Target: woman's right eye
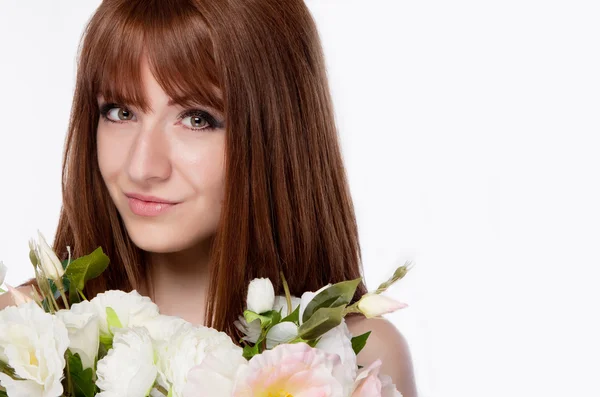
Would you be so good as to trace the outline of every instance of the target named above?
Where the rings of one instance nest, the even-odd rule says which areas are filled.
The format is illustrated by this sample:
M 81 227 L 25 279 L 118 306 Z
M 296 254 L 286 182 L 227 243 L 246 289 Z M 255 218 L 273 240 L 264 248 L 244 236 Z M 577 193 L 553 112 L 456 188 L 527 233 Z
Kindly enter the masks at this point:
M 116 104 L 106 104 L 101 107 L 100 112 L 103 118 L 109 121 L 114 122 L 120 122 L 125 121 L 132 120 L 134 116 L 132 112 L 126 108 L 120 106 Z

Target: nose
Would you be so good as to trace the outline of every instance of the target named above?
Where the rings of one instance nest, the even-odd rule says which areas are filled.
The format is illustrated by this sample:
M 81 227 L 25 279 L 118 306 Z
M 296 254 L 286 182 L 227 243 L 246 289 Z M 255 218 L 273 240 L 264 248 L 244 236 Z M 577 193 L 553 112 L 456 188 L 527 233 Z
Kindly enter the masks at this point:
M 143 185 L 168 179 L 171 173 L 171 164 L 169 156 L 169 146 L 164 131 L 155 125 L 150 127 L 142 129 L 136 137 L 130 149 L 127 172 L 131 180 L 139 185 Z

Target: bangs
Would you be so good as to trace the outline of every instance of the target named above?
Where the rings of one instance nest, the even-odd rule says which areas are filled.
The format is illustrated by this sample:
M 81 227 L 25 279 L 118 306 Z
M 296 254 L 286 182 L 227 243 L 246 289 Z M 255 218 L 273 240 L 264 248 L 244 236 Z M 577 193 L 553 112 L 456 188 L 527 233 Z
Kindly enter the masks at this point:
M 100 94 L 108 101 L 135 106 L 145 112 L 151 110 L 143 88 L 141 73 L 142 62 L 145 58 L 154 77 L 173 102 L 181 106 L 204 105 L 223 112 L 223 96 L 215 62 L 211 32 L 203 17 L 193 4 L 186 0 L 104 0 L 98 11 L 101 16 L 96 25 L 88 27 L 86 34 L 90 41 L 84 46 L 89 51 L 80 58 L 87 62 L 83 67 L 88 80 L 86 85 L 94 99 Z

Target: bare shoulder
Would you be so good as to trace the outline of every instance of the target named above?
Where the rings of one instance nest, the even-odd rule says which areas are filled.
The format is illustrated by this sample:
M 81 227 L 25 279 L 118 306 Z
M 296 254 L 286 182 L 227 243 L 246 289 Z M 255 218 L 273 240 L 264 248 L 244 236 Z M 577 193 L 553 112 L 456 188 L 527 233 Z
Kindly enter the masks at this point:
M 368 319 L 361 316 L 347 317 L 346 322 L 351 333 L 355 336 L 371 331 L 366 345 L 362 351 L 357 355 L 357 361 L 359 365 L 366 366 L 379 358 L 382 362 L 381 372 L 391 377 L 393 382 L 404 397 L 416 397 L 417 395 L 413 366 L 409 346 L 405 338 L 393 324 L 384 318 L 374 318 Z
M 14 306 L 15 302 L 12 296 L 9 292 L 5 292 L 5 293 L 0 294 L 0 310 L 1 310 L 9 306 Z M 31 286 L 21 286 L 14 289 L 26 295 L 30 295 L 32 288 Z

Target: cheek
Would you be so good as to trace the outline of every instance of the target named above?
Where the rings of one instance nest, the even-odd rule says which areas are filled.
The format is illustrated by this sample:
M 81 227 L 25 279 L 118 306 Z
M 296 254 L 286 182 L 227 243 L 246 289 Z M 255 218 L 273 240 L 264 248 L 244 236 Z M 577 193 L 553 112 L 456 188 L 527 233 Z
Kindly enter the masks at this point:
M 123 168 L 126 159 L 128 148 L 128 144 L 117 136 L 112 132 L 99 126 L 97 134 L 97 151 L 98 163 L 100 171 L 105 183 L 109 184 L 116 179 L 118 174 Z
M 224 142 L 218 137 L 210 142 L 205 142 L 201 145 L 193 146 L 189 146 L 185 149 L 174 151 L 174 163 L 178 164 L 178 168 L 186 181 L 194 190 L 197 195 L 213 201 L 221 202 L 223 198 L 225 174 L 225 165 Z

